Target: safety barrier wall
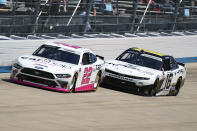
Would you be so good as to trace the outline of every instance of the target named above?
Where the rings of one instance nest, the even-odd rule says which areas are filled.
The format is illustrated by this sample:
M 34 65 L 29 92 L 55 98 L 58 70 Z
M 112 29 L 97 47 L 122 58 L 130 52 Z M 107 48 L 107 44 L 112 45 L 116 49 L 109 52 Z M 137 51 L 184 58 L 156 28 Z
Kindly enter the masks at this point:
M 92 49 L 95 53 L 99 55 L 104 56 L 106 60 L 109 59 L 113 59 L 117 57 L 120 53 L 129 48 L 134 47 L 142 48 L 144 49 L 151 50 L 162 53 L 167 54 L 173 55 L 175 58 L 192 57 L 197 57 L 197 46 L 196 42 L 197 40 L 197 36 L 168 36 L 164 37 L 147 37 L 125 38 L 97 38 L 85 39 L 87 38 L 79 39 L 68 39 L 38 40 L 1 40 L 0 43 L 0 67 L 5 66 L 10 66 L 12 61 L 19 56 L 28 54 L 32 54 L 32 52 L 42 44 L 48 41 L 53 41 L 66 42 L 67 44 L 76 45 L 83 47 Z

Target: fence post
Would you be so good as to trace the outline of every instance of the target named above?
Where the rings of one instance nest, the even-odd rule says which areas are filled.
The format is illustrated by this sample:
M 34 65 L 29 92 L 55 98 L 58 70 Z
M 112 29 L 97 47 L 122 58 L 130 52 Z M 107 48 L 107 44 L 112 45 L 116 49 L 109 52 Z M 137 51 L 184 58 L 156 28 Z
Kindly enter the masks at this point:
M 67 26 L 69 26 L 71 21 L 72 21 L 72 19 L 76 12 L 78 8 L 80 3 L 81 3 L 81 0 L 79 0 L 79 1 L 74 11 L 67 24 Z
M 182 0 L 177 0 L 174 12 L 174 19 L 172 28 L 172 32 L 174 32 L 176 29 L 176 25 L 177 25 L 176 21 L 177 23 L 177 15 L 178 17 L 177 13 L 178 15 L 178 10 L 180 6 L 180 2 L 181 4 Z
M 38 21 L 38 20 L 42 12 L 41 10 L 40 12 L 40 6 L 41 0 L 37 0 L 36 3 L 33 4 L 37 4 L 33 7 L 35 7 L 35 11 L 33 15 L 32 26 L 33 24 L 32 29 L 31 34 L 32 32 L 32 34 L 36 32 L 36 28 L 39 28 L 37 27 Z
M 132 23 L 130 31 L 132 33 L 134 33 L 135 21 L 137 15 L 138 1 L 139 0 L 134 0 L 133 14 L 134 15 L 131 15 L 132 22 L 130 23 Z
M 83 28 L 84 33 L 88 31 L 86 30 L 89 25 L 87 25 L 91 23 L 89 23 L 90 19 L 90 15 L 92 8 L 93 0 L 89 0 L 89 4 L 88 2 L 89 6 L 88 4 L 88 9 L 86 13 L 86 17 L 85 21 L 84 30 Z
M 9 30 L 10 35 L 13 34 L 13 29 L 15 31 L 16 22 L 16 18 L 15 14 L 16 10 L 16 4 L 18 4 L 18 0 L 14 1 L 12 1 L 13 6 L 12 4 L 13 8 L 12 13 L 12 22 L 10 26 L 11 26 L 10 31 Z M 15 33 L 15 32 L 14 31 L 14 33 Z
M 143 15 L 137 28 L 137 32 L 138 32 L 143 21 L 147 11 L 151 3 L 151 0 L 149 0 L 148 4 L 147 5 Z

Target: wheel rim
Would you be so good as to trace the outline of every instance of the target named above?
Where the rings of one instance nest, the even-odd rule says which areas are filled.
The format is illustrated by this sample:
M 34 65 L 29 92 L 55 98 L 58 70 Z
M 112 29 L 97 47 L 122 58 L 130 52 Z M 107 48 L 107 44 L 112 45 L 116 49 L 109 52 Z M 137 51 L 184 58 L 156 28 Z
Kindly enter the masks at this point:
M 177 96 L 179 92 L 182 80 L 180 77 L 177 81 L 175 88 L 175 89 L 170 91 L 169 94 L 171 96 Z
M 150 94 L 151 96 L 155 96 L 157 92 L 159 86 L 159 82 L 158 78 L 155 82 L 154 87 L 151 89 Z
M 96 90 L 98 88 L 100 79 L 100 73 L 98 73 L 95 80 L 95 86 L 94 90 Z
M 176 86 L 174 94 L 175 96 L 178 95 L 182 81 L 182 80 L 183 79 L 179 78 L 177 83 Z
M 155 92 L 157 92 L 159 85 L 159 80 L 157 78 L 155 86 Z
M 75 85 L 76 81 L 76 76 L 74 76 L 71 82 L 71 84 L 70 93 L 74 92 Z

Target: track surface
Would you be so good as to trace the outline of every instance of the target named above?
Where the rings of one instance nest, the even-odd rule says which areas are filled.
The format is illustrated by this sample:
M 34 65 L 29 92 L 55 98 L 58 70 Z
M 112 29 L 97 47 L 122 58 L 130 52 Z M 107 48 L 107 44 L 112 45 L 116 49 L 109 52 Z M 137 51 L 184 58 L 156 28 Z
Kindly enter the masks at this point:
M 196 131 L 197 127 L 197 63 L 187 64 L 187 81 L 177 97 L 146 97 L 135 95 L 123 90 L 114 90 L 106 88 L 99 88 L 97 92 L 90 92 L 69 94 L 50 91 L 16 84 L 9 81 L 9 74 L 0 74 L 0 130 L 3 131 L 77 131 L 111 131 L 109 130 L 118 131 L 159 131 Z

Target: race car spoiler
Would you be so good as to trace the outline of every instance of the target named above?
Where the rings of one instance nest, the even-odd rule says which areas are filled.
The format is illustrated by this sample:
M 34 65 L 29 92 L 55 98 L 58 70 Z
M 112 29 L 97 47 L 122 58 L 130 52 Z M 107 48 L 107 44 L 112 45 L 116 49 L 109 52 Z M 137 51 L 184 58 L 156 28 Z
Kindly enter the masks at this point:
M 101 59 L 104 60 L 104 57 L 102 56 L 97 55 L 95 56 Z
M 177 62 L 177 64 L 182 66 L 185 67 L 185 64 L 180 62 Z

